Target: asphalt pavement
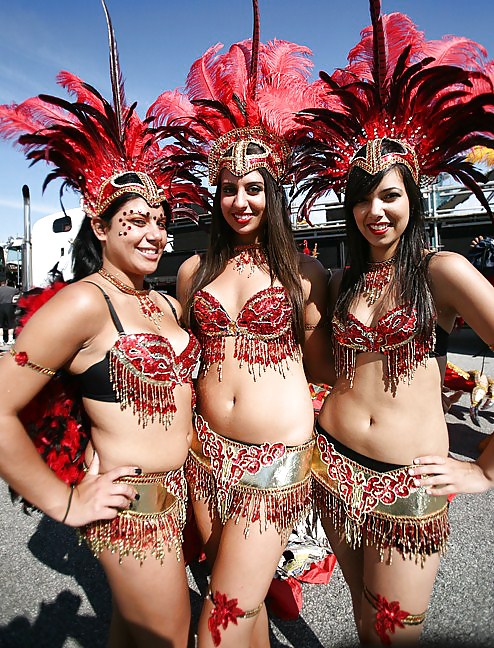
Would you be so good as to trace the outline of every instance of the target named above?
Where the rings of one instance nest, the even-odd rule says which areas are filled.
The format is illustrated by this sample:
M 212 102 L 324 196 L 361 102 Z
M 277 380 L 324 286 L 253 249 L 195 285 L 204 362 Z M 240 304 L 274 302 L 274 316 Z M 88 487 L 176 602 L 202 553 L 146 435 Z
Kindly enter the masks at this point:
M 20 506 L 12 505 L 6 484 L 0 481 L 0 648 L 63 648 L 67 647 L 101 648 L 105 647 L 110 615 L 110 594 L 102 570 L 85 546 L 79 546 L 74 530 L 59 524 L 40 514 L 24 515 Z M 467 646 L 494 647 L 494 537 L 493 530 L 494 490 L 480 495 L 462 495 L 455 497 L 450 508 L 451 532 L 449 551 L 443 559 L 435 585 L 422 639 L 422 646 Z M 272 648 L 350 648 L 358 644 L 351 613 L 350 597 L 340 571 L 337 565 L 328 585 L 303 584 L 303 606 L 301 616 L 294 622 L 271 618 Z M 494 406 L 480 413 L 480 426 L 473 425 L 469 415 L 469 395 L 463 395 L 447 415 L 452 454 L 460 458 L 471 459 L 476 458 L 478 442 L 494 429 Z M 472 332 L 465 329 L 451 337 L 449 360 L 466 370 L 478 369 L 494 377 L 494 356 Z M 201 603 L 199 590 L 204 590 L 206 575 L 204 564 L 193 564 L 188 570 L 193 617 L 196 623 Z

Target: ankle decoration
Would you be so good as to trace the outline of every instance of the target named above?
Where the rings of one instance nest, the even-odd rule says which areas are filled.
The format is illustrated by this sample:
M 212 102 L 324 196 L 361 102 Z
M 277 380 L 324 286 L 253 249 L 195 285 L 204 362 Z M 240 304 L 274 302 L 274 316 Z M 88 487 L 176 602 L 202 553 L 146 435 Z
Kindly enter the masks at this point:
M 414 615 L 406 611 L 401 609 L 398 601 L 394 601 L 388 602 L 386 598 L 378 594 L 376 595 L 370 592 L 364 584 L 364 594 L 366 599 L 376 611 L 376 619 L 374 627 L 383 645 L 391 645 L 391 640 L 387 633 L 395 633 L 396 627 L 402 628 L 406 625 L 418 625 L 424 622 L 426 614 L 425 612 L 420 614 Z
M 226 595 L 216 591 L 213 596 L 212 589 L 209 589 L 206 598 L 210 600 L 213 605 L 208 622 L 208 626 L 215 646 L 219 646 L 221 642 L 220 628 L 227 629 L 229 621 L 237 625 L 237 618 L 245 619 L 255 617 L 260 611 L 264 602 L 262 602 L 255 608 L 247 611 L 243 610 L 237 606 L 238 598 L 228 599 Z

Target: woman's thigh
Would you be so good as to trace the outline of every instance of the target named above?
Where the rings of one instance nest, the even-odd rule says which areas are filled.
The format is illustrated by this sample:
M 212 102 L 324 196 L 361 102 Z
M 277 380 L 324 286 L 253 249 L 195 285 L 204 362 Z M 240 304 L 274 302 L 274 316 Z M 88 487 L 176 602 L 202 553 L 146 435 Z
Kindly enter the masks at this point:
M 346 540 L 344 531 L 335 527 L 329 518 L 321 518 L 321 522 L 336 559 L 345 579 L 351 590 L 353 597 L 356 591 L 360 594 L 362 589 L 363 577 L 363 549 L 359 548 L 353 549 Z
M 420 617 L 427 609 L 440 562 L 440 555 L 437 553 L 427 556 L 423 564 L 420 558 L 404 559 L 398 551 L 392 550 L 391 556 L 382 561 L 377 550 L 372 547 L 365 547 L 363 579 L 367 594 L 363 592 L 362 601 L 361 630 L 363 640 L 373 643 L 381 640 L 378 634 L 379 619 L 386 621 L 397 616 L 416 615 L 420 616 L 414 621 L 419 621 Z M 386 633 L 393 643 L 398 644 L 415 643 L 423 629 L 423 623 L 405 623 L 403 627 L 391 621 L 395 629 L 394 633 L 390 631 Z
M 188 586 L 183 556 L 178 561 L 174 549 L 165 556 L 162 564 L 151 555 L 141 564 L 132 557 L 127 557 L 120 563 L 117 555 L 105 550 L 100 557 L 100 561 L 105 571 L 112 593 L 114 605 L 118 610 L 119 616 L 127 626 L 134 640 L 134 644 L 139 647 L 186 648 L 190 622 L 190 603 Z
M 251 524 L 247 538 L 244 532 L 244 527 L 241 517 L 238 524 L 230 520 L 222 528 L 212 569 L 210 586 L 214 598 L 218 599 L 217 593 L 229 601 L 237 599 L 236 607 L 245 612 L 253 610 L 262 604 L 266 596 L 284 547 L 279 533 L 273 524 L 261 529 L 258 523 Z M 251 643 L 258 615 L 237 619 L 237 623 L 230 622 L 226 629 L 220 628 L 222 647 L 247 648 Z M 213 603 L 206 598 L 199 625 L 199 646 L 203 648 L 214 646 L 208 621 L 215 612 Z M 262 633 L 267 635 L 267 631 Z
M 193 510 L 198 531 L 204 546 L 204 550 L 209 564 L 212 568 L 215 559 L 223 527 L 216 513 L 210 511 L 210 506 L 206 498 L 192 502 Z

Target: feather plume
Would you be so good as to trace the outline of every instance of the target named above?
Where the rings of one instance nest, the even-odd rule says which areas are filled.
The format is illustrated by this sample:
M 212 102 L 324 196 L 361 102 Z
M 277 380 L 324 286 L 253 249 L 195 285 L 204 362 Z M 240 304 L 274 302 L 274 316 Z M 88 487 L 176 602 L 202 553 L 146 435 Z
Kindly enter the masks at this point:
M 261 140 L 270 160 L 268 168 L 280 177 L 285 173 L 289 149 L 287 143 L 292 146 L 304 136 L 308 128 L 293 118 L 293 108 L 305 105 L 301 101 L 308 86 L 307 79 L 311 65 L 309 48 L 284 41 L 275 40 L 266 44 L 260 42 L 259 11 L 258 0 L 253 0 L 253 38 L 235 43 L 225 52 L 220 52 L 221 45 L 212 46 L 190 68 L 184 92 L 178 90 L 161 95 L 148 111 L 148 117 L 154 117 L 161 139 L 173 138 L 183 150 L 180 158 L 195 162 L 195 173 L 202 173 L 211 160 L 221 160 L 215 157 L 223 145 L 225 152 L 241 141 L 252 139 Z M 217 181 L 214 171 L 209 181 Z
M 465 154 L 472 146 L 481 145 L 494 149 L 493 92 L 492 63 L 487 62 L 485 49 L 479 44 L 464 38 L 449 36 L 439 41 L 428 41 L 407 16 L 396 13 L 381 17 L 379 1 L 370 0 L 372 25 L 361 32 L 361 41 L 350 52 L 348 66 L 331 74 L 321 74 L 321 79 L 313 84 L 306 95 L 313 102 L 299 114 L 299 120 L 312 130 L 312 136 L 304 139 L 305 149 L 300 151 L 294 165 L 295 177 L 309 192 L 309 199 L 331 189 L 339 192 L 344 186 L 351 161 L 356 152 L 370 139 L 385 137 L 404 141 L 416 152 L 421 174 L 433 177 L 442 172 L 448 172 L 471 189 L 482 200 L 477 183 L 482 177 L 471 165 L 464 163 Z
M 215 64 L 216 56 L 218 52 L 223 46 L 220 42 L 207 50 L 203 56 L 195 61 L 190 70 L 186 82 L 186 91 L 189 97 L 193 99 L 208 99 L 215 100 L 219 98 L 216 83 L 217 66 Z
M 65 70 L 59 72 L 56 78 L 58 84 L 66 89 L 70 94 L 74 94 L 76 96 L 77 102 L 91 105 L 101 112 L 103 108 L 103 103 L 98 95 L 94 93 L 92 88 L 88 87 L 79 77 Z
M 253 0 L 253 24 L 252 47 L 251 64 L 249 72 L 249 82 L 248 95 L 253 101 L 257 100 L 258 65 L 259 61 L 260 28 L 260 18 L 258 0 Z
M 166 153 L 159 148 L 160 137 L 149 126 L 148 120 L 141 120 L 136 112 L 136 104 L 127 105 L 118 58 L 117 46 L 110 18 L 105 4 L 102 0 L 108 27 L 113 106 L 93 87 L 69 72 L 63 70 L 57 77 L 58 83 L 71 95 L 75 95 L 75 101 L 49 95 L 42 95 L 27 100 L 20 104 L 0 106 L 0 136 L 6 139 L 15 139 L 32 163 L 47 162 L 52 166 L 42 187 L 57 179 L 62 180 L 61 190 L 70 187 L 81 192 L 89 214 L 98 213 L 100 188 L 115 174 L 136 171 L 149 175 L 156 185 L 156 194 L 152 199 L 167 198 L 173 205 L 176 201 L 173 191 L 179 183 L 181 196 L 188 192 L 199 204 L 203 202 L 203 195 L 190 180 L 191 160 L 184 160 L 182 169 L 177 169 L 166 159 Z M 165 187 L 165 194 L 160 193 L 157 187 Z
M 264 82 L 266 85 L 266 79 L 272 80 L 281 75 L 306 81 L 311 71 L 313 64 L 310 58 L 312 54 L 311 50 L 307 47 L 283 40 L 275 39 L 267 43 L 263 49 L 261 65 Z
M 113 101 L 113 106 L 115 113 L 118 131 L 122 140 L 124 136 L 123 131 L 123 113 L 126 102 L 123 78 L 121 73 L 117 45 L 115 36 L 110 16 L 106 5 L 105 0 L 101 0 L 105 15 L 108 31 L 110 66 L 110 77 L 112 89 Z

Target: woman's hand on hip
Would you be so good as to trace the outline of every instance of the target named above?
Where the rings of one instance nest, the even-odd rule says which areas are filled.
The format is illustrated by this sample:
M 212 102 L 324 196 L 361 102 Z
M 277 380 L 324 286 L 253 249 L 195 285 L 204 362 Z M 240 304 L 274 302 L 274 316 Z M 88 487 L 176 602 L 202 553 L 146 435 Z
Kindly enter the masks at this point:
M 70 506 L 64 523 L 75 527 L 84 525 L 97 520 L 109 520 L 115 518 L 120 510 L 128 508 L 131 502 L 139 497 L 136 490 L 131 484 L 121 483 L 117 481 L 125 476 L 133 476 L 141 474 L 141 469 L 135 466 L 126 466 L 115 468 L 103 474 L 99 474 L 100 464 L 98 454 L 94 452 L 93 458 L 86 474 L 81 482 L 75 487 Z
M 414 459 L 414 466 L 409 469 L 409 474 L 414 476 L 416 485 L 425 487 L 428 494 L 439 496 L 461 493 L 479 493 L 484 492 L 493 486 L 493 485 L 480 466 L 474 462 L 457 460 L 451 457 L 432 456 L 422 456 Z

